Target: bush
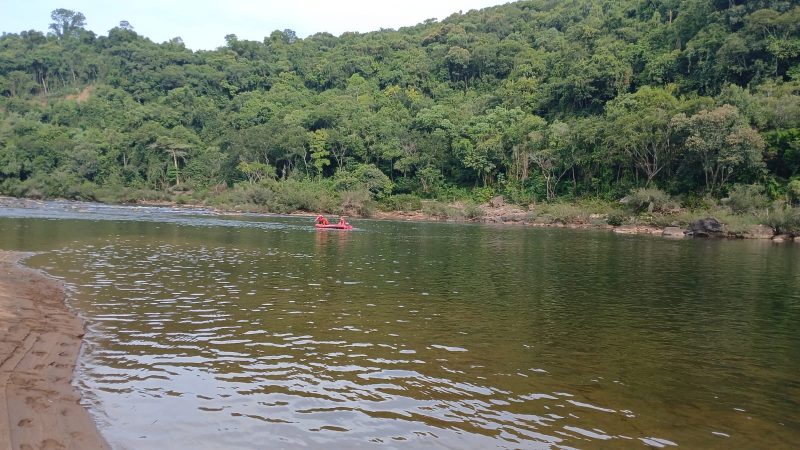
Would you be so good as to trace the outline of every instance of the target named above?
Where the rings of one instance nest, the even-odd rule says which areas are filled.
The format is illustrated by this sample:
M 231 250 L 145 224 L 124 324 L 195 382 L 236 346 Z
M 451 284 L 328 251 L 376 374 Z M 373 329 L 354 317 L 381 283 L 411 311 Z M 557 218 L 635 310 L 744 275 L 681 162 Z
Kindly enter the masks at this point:
M 369 217 L 373 214 L 375 204 L 369 191 L 365 190 L 355 190 L 351 191 L 345 191 L 340 193 L 341 199 L 341 209 L 343 213 L 353 216 Z
M 549 204 L 543 204 L 538 207 L 538 215 L 541 216 L 551 217 L 553 222 L 559 222 L 564 224 L 575 223 L 588 223 L 590 218 L 590 213 L 580 206 L 569 203 L 551 203 Z
M 543 178 L 534 176 L 523 182 L 511 180 L 503 187 L 502 194 L 511 203 L 519 205 L 528 205 L 536 202 L 536 198 L 544 198 L 546 190 Z
M 754 185 L 736 185 L 730 190 L 728 198 L 724 199 L 723 203 L 730 207 L 733 212 L 741 214 L 750 213 L 754 213 L 758 211 L 765 210 L 769 204 L 768 198 L 763 194 L 764 190 L 764 186 Z
M 441 186 L 437 194 L 437 199 L 441 201 L 449 202 L 464 201 L 469 200 L 471 196 L 469 191 L 465 188 L 456 186 L 451 184 L 446 184 Z
M 433 217 L 441 219 L 464 219 L 464 214 L 461 210 L 450 205 L 437 201 L 428 201 L 423 203 L 422 210 L 424 213 Z
M 695 193 L 689 193 L 682 199 L 681 204 L 684 207 L 691 210 L 707 210 L 712 208 L 716 205 L 716 201 L 712 197 L 708 196 L 699 195 Z
M 606 220 L 609 225 L 617 227 L 622 225 L 626 221 L 626 216 L 623 211 L 615 211 L 608 214 Z
M 476 220 L 480 219 L 485 215 L 484 211 L 478 204 L 472 203 L 468 203 L 464 205 L 463 212 L 464 216 L 468 219 L 472 220 Z
M 765 221 L 767 225 L 775 229 L 777 234 L 783 234 L 800 235 L 800 208 L 796 207 L 784 207 L 782 208 L 776 208 L 770 211 Z
M 372 164 L 360 164 L 351 170 L 338 170 L 334 177 L 334 188 L 338 191 L 349 191 L 365 189 L 378 198 L 386 196 L 390 194 L 393 188 L 393 183 L 382 171 Z
M 489 186 L 485 187 L 474 188 L 471 193 L 471 198 L 474 202 L 479 203 L 485 203 L 492 199 L 497 193 L 495 189 Z
M 387 197 L 381 200 L 381 208 L 388 211 L 418 211 L 422 209 L 422 202 L 420 198 L 414 195 L 408 194 L 401 194 Z
M 280 210 L 275 212 L 289 213 L 299 210 L 313 212 L 331 212 L 336 213 L 340 212 L 340 202 L 336 195 L 329 191 L 327 187 L 324 183 L 307 180 L 286 180 L 281 182 L 275 181 L 271 181 L 267 183 L 275 190 L 276 201 Z
M 211 201 L 211 203 L 217 206 L 231 207 L 241 209 L 246 206 L 247 211 L 261 210 L 260 211 L 276 212 L 278 205 L 273 191 L 266 186 L 258 184 L 244 183 L 237 183 L 234 188 L 226 191 Z
M 640 213 L 646 211 L 650 213 L 655 212 L 666 212 L 672 209 L 675 209 L 676 205 L 672 200 L 669 195 L 657 188 L 640 188 L 634 190 L 625 198 L 623 203 L 632 211 L 636 213 Z
M 787 188 L 787 193 L 789 197 L 789 201 L 793 204 L 800 204 L 800 179 L 794 179 L 788 183 Z

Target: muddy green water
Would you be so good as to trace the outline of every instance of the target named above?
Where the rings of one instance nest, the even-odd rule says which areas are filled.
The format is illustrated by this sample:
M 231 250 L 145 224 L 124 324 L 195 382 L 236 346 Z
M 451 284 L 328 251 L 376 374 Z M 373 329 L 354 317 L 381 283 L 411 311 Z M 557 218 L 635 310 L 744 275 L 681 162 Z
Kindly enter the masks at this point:
M 231 217 L 156 208 L 121 208 L 50 202 L 34 208 L 0 208 L 0 248 L 42 251 L 26 262 L 68 282 L 71 305 L 86 318 L 89 328 L 77 375 L 84 401 L 115 448 L 145 449 L 290 448 L 796 448 L 800 439 L 800 245 L 750 241 L 671 240 L 597 232 L 447 224 L 354 221 L 358 229 L 350 233 L 314 231 L 309 218 Z

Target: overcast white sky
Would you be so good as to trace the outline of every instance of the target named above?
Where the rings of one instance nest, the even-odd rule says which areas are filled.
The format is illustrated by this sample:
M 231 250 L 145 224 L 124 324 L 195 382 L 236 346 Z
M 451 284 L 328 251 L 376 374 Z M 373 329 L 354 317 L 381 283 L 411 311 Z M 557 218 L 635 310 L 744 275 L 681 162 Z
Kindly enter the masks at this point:
M 127 20 L 138 33 L 160 43 L 179 36 L 190 49 L 213 49 L 225 44 L 224 35 L 235 34 L 240 38 L 260 41 L 274 30 L 293 29 L 301 38 L 319 32 L 329 32 L 337 36 L 346 31 L 368 32 L 384 28 L 397 28 L 414 25 L 430 18 L 443 19 L 453 13 L 505 3 L 509 0 L 404 0 L 389 2 L 382 1 L 326 0 L 125 0 L 1 0 L 0 32 L 16 33 L 27 30 L 47 31 L 52 9 L 63 8 L 81 12 L 86 16 L 87 28 L 99 35 L 106 35 L 108 30 L 118 25 L 121 20 Z

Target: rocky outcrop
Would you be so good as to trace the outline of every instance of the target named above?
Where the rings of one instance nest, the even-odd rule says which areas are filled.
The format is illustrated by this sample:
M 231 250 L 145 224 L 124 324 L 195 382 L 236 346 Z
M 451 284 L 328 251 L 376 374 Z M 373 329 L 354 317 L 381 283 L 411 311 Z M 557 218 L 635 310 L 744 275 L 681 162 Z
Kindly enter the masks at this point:
M 691 223 L 686 234 L 695 237 L 724 237 L 724 229 L 722 224 L 715 218 L 705 218 L 703 219 L 699 219 Z
M 791 242 L 793 239 L 791 235 L 787 234 L 780 234 L 772 237 L 772 241 L 775 242 Z
M 506 205 L 505 204 L 504 197 L 501 195 L 499 195 L 494 197 L 489 201 L 489 206 L 493 208 L 500 208 Z
M 662 231 L 661 236 L 669 238 L 681 238 L 685 237 L 685 232 L 681 227 L 670 226 L 672 227 L 667 227 Z
M 772 239 L 775 233 L 773 228 L 763 225 L 756 225 L 748 231 L 744 233 L 743 237 L 750 239 Z
M 646 225 L 623 225 L 618 227 L 613 228 L 612 232 L 619 234 L 661 234 L 661 229 Z

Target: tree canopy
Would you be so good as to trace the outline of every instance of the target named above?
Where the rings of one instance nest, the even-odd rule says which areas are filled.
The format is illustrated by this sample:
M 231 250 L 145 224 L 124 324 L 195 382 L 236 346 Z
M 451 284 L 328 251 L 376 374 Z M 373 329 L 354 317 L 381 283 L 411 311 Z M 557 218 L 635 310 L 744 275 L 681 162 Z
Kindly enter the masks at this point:
M 294 179 L 324 180 L 364 180 L 371 195 L 412 193 L 433 198 L 454 187 L 489 189 L 520 202 L 579 196 L 621 197 L 634 187 L 656 186 L 673 194 L 700 192 L 722 195 L 735 184 L 762 184 L 774 195 L 792 191 L 800 179 L 800 2 L 792 0 L 573 0 L 529 0 L 473 11 L 394 30 L 299 37 L 291 30 L 276 30 L 257 42 L 226 35 L 226 45 L 212 51 L 190 51 L 179 38 L 155 44 L 125 20 L 102 36 L 87 30 L 84 14 L 66 9 L 54 10 L 49 34 L 32 30 L 0 36 L 0 191 L 7 194 L 90 198 L 98 188 L 202 189 Z

